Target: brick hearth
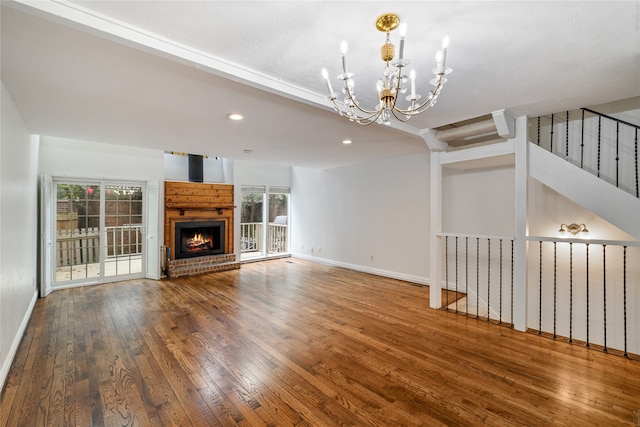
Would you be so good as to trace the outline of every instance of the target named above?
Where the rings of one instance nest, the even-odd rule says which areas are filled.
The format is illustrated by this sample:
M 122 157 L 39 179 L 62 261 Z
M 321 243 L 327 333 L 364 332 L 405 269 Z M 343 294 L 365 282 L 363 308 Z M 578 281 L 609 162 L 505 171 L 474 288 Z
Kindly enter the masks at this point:
M 236 254 L 227 254 L 223 255 L 216 255 L 173 260 L 169 261 L 168 272 L 168 276 L 172 278 L 202 274 L 214 272 L 225 271 L 240 268 L 240 263 L 236 261 Z

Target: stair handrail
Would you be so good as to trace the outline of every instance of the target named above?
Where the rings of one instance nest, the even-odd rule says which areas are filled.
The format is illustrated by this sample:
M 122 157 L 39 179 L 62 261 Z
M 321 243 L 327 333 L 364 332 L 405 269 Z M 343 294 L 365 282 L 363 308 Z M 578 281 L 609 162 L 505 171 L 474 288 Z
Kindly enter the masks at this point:
M 638 132 L 640 126 L 621 119 L 604 114 L 585 107 L 575 111 L 582 111 L 581 126 L 579 167 L 585 170 L 584 159 L 585 133 L 585 112 L 593 114 L 598 118 L 598 126 L 597 137 L 594 133 L 594 138 L 597 138 L 597 162 L 593 173 L 601 179 L 601 164 L 600 155 L 602 142 L 611 144 L 611 148 L 615 146 L 615 179 L 612 176 L 609 181 L 620 189 L 619 173 L 620 167 L 620 125 L 629 126 L 630 130 L 634 133 L 632 142 L 626 146 L 633 145 L 633 169 L 630 185 L 635 184 L 635 195 L 633 190 L 628 191 L 640 199 L 639 168 L 639 159 Z M 566 143 L 564 156 L 565 160 L 569 160 L 569 133 L 570 111 L 565 111 L 566 116 L 555 122 L 555 117 L 560 113 L 553 113 L 549 115 L 537 117 L 538 133 L 538 139 L 537 144 L 540 145 L 541 139 L 541 117 L 550 117 L 550 130 L 549 151 L 557 155 L 559 154 L 554 150 L 554 126 L 563 122 L 565 123 Z M 602 123 L 602 119 L 610 120 L 616 124 L 615 136 L 601 135 Z M 577 165 L 577 158 L 573 163 Z
M 632 128 L 635 129 L 635 136 L 634 140 L 635 152 L 635 196 L 640 198 L 640 189 L 638 175 L 639 177 L 638 156 L 638 130 L 640 126 L 596 111 L 585 107 L 583 107 L 582 125 L 584 129 L 584 111 L 597 115 L 599 119 L 604 118 L 608 120 L 611 120 L 617 123 L 616 128 L 616 187 L 619 187 L 618 182 L 618 172 L 619 150 L 619 124 L 623 124 Z M 599 178 L 600 169 L 598 164 L 598 176 Z
M 640 125 L 636 125 L 627 121 L 602 113 L 596 111 L 585 107 L 584 107 L 580 109 L 603 117 L 629 126 L 638 129 L 640 129 Z

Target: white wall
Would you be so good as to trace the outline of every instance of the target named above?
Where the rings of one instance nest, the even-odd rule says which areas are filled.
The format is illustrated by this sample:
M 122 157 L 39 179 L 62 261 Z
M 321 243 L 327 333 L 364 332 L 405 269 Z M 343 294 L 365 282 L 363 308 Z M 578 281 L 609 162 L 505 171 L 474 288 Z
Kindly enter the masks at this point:
M 292 170 L 290 166 L 268 164 L 246 161 L 235 160 L 233 163 L 234 179 L 234 185 L 238 188 L 243 185 L 263 185 L 274 186 L 291 187 L 292 178 L 291 174 Z
M 40 147 L 40 159 L 39 172 L 57 177 L 105 179 L 110 180 L 139 181 L 157 180 L 161 183 L 164 179 L 164 151 L 117 145 L 42 136 Z
M 570 237 L 609 240 L 626 240 L 631 241 L 635 239 L 590 211 L 573 202 L 567 198 L 533 178 L 529 178 L 528 185 L 528 223 L 530 236 L 553 237 Z M 558 230 L 563 223 L 568 225 L 572 223 L 585 224 L 589 230 L 589 233 L 580 233 L 574 236 L 567 232 L 561 234 Z
M 291 249 L 294 256 L 419 283 L 428 283 L 429 155 L 425 154 L 390 159 L 378 162 L 325 170 L 293 168 L 292 182 Z
M 443 199 L 442 216 L 442 232 L 491 235 L 512 236 L 515 232 L 515 169 L 511 166 L 468 170 L 460 170 L 443 167 L 442 188 Z
M 0 266 L 0 389 L 1 389 L 37 298 L 36 278 L 37 274 L 37 245 L 38 239 L 37 190 L 38 140 L 30 136 L 28 128 L 2 83 L 1 101 L 0 176 Z

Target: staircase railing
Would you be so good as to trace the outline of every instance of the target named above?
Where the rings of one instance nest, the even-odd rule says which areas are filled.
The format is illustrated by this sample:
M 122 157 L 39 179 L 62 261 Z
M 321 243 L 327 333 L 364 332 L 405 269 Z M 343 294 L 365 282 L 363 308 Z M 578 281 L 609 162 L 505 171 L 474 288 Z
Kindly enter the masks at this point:
M 605 352 L 618 350 L 622 355 L 629 358 L 631 352 L 640 353 L 640 318 L 637 313 L 637 304 L 640 299 L 640 270 L 636 262 L 640 257 L 640 241 L 617 241 L 569 238 L 528 237 L 529 245 L 529 327 L 540 335 L 548 335 L 554 339 L 562 339 L 570 343 L 580 343 L 589 348 L 594 346 Z
M 451 233 L 443 233 L 438 235 L 443 241 L 444 258 L 445 262 L 444 270 L 445 288 L 449 291 L 444 294 L 443 303 L 444 310 L 475 316 L 482 319 L 512 326 L 513 318 L 514 277 L 513 273 L 514 257 L 513 236 L 470 235 Z M 448 297 L 451 290 L 457 294 L 455 299 Z M 464 300 L 460 299 L 461 294 Z
M 640 126 L 587 108 L 578 110 L 568 111 L 530 119 L 530 128 L 535 127 L 530 134 L 538 145 L 588 171 L 636 197 L 640 197 L 638 151 L 638 132 Z
M 527 238 L 527 327 L 529 331 L 558 340 L 621 355 L 637 360 L 640 355 L 640 314 L 637 309 L 640 298 L 640 242 L 569 238 L 531 237 Z M 442 276 L 445 282 L 443 304 L 445 310 L 511 327 L 518 302 L 514 300 L 514 238 L 509 236 L 493 236 L 450 233 L 439 233 L 444 262 Z M 448 296 L 452 291 L 456 293 L 455 298 Z

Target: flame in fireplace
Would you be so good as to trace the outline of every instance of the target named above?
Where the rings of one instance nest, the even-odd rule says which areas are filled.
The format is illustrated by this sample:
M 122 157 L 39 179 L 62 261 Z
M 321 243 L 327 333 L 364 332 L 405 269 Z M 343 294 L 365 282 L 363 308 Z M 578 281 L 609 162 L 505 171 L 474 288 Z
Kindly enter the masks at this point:
M 190 251 L 199 250 L 197 251 L 204 250 L 209 250 L 213 248 L 213 240 L 211 236 L 205 236 L 201 233 L 195 233 L 192 237 L 186 240 L 186 245 L 184 250 Z
M 224 223 L 216 221 L 202 222 L 189 221 L 187 222 L 177 222 L 175 225 L 175 243 L 176 247 L 175 254 L 175 258 L 181 258 L 210 255 L 220 254 L 224 253 Z

